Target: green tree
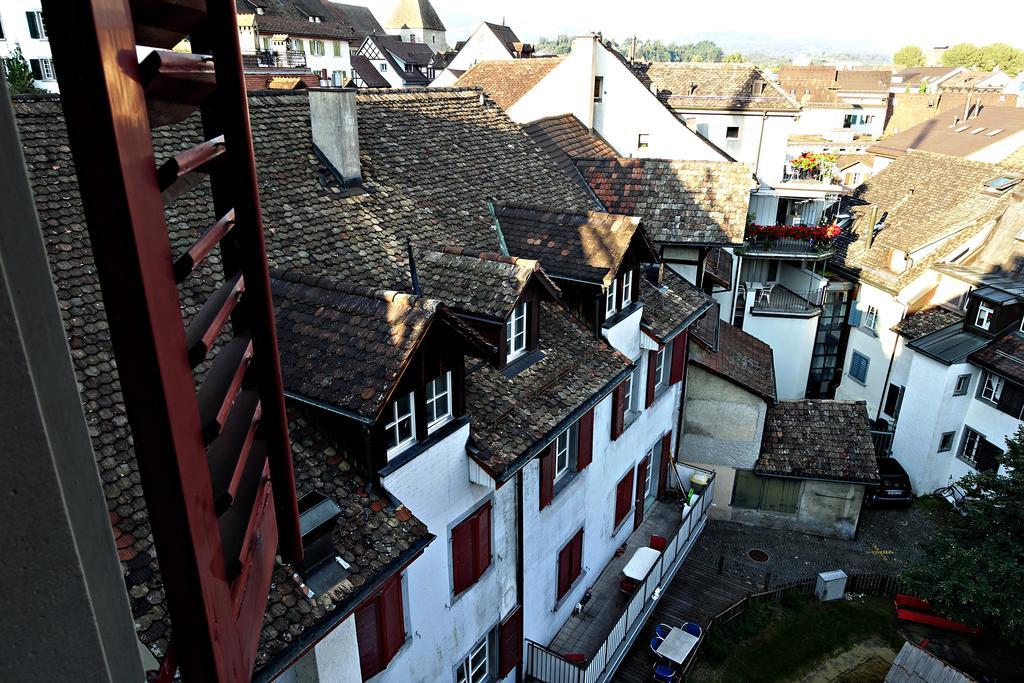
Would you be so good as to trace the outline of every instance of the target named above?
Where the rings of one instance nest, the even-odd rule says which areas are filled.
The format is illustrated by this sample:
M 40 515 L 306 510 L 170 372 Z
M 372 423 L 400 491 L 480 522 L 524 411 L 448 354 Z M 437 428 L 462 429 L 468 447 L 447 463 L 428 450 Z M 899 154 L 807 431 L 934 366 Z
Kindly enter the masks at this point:
M 975 45 L 968 43 L 961 43 L 952 46 L 942 54 L 942 61 L 944 65 L 950 66 L 976 67 L 980 61 L 980 51 Z
M 940 614 L 980 628 L 1014 646 L 1024 645 L 1024 595 L 1019 589 L 1024 583 L 1024 436 L 1024 425 L 1020 425 L 1015 435 L 1007 441 L 1007 450 L 1001 459 L 1007 470 L 1006 477 L 990 471 L 966 476 L 960 483 L 970 496 L 962 516 L 950 514 L 951 521 L 942 526 L 926 545 L 924 558 L 910 567 L 904 577 L 913 593 L 929 601 Z
M 989 71 L 998 68 L 1007 73 L 1014 75 L 1024 70 L 1024 51 L 1003 43 L 995 43 L 980 48 L 977 66 L 983 70 Z
M 923 66 L 925 62 L 924 54 L 920 47 L 915 45 L 907 45 L 898 50 L 893 56 L 893 61 L 895 65 L 907 67 L 916 66 Z
M 29 64 L 23 55 L 20 44 L 16 44 L 14 50 L 11 55 L 3 60 L 5 76 L 11 95 L 43 92 L 43 90 L 35 87 L 33 75 Z
M 734 52 L 729 54 L 725 56 L 724 61 L 731 63 L 738 63 L 744 61 L 742 54 L 738 52 Z

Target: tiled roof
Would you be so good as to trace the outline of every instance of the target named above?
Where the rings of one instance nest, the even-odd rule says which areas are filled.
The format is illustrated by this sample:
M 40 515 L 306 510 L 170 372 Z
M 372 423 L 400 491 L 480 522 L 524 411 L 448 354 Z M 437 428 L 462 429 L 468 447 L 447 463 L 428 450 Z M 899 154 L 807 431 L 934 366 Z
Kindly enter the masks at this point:
M 363 83 L 363 87 L 374 88 L 391 88 L 390 82 L 378 71 L 376 66 L 365 55 L 355 55 L 351 57 L 352 67 Z
M 929 267 L 944 258 L 957 246 L 977 233 L 986 222 L 997 217 L 1004 210 L 1010 194 L 1000 197 L 983 192 L 984 183 L 1006 171 L 997 165 L 917 151 L 911 151 L 865 181 L 844 204 L 856 216 L 853 225 L 843 231 L 835 243 L 836 253 L 831 262 L 861 279 L 887 291 L 897 291 L 917 277 Z M 919 258 L 904 273 L 897 273 L 888 268 L 891 249 L 914 251 L 944 238 L 948 238 L 943 246 Z M 887 213 L 883 226 L 869 246 L 871 207 L 877 207 L 876 221 Z
M 307 20 L 295 19 L 284 16 L 262 15 L 257 17 L 257 25 L 261 33 L 287 34 L 292 37 L 304 38 L 308 37 L 352 41 L 358 37 L 352 27 L 324 22 L 311 22 Z
M 939 84 L 939 89 L 973 88 L 978 83 L 992 76 L 992 72 L 988 71 L 964 71 L 953 76 Z
M 860 162 L 872 168 L 874 162 L 875 156 L 871 154 L 841 154 L 836 161 L 836 169 L 840 171 L 844 170 Z
M 377 41 L 378 45 L 385 48 L 404 62 L 418 66 L 425 66 L 431 63 L 434 53 L 426 43 L 411 43 L 403 41 L 399 36 L 373 36 L 372 40 Z
M 646 228 L 655 242 L 675 244 L 742 244 L 744 236 L 752 182 L 750 169 L 743 163 L 710 161 L 675 161 L 655 159 L 581 159 L 576 162 L 580 172 L 609 212 L 642 216 Z
M 368 7 L 356 5 L 338 3 L 333 0 L 329 0 L 330 6 L 341 13 L 346 24 L 353 27 L 359 40 L 368 35 L 385 33 L 379 22 Z
M 779 79 L 779 86 L 803 107 L 820 108 L 849 108 L 848 104 L 839 97 L 834 89 L 829 87 L 829 84 L 818 80 L 806 79 Z
M 554 277 L 565 277 L 603 284 L 615 277 L 619 266 L 635 236 L 639 235 L 646 242 L 638 217 L 593 211 L 580 213 L 509 203 L 499 203 L 494 206 L 495 216 L 510 254 L 538 260 L 547 272 Z
M 911 149 L 954 156 L 967 157 L 993 145 L 1000 144 L 1012 136 L 1024 131 L 1024 108 L 1013 107 L 982 106 L 976 116 L 963 120 L 963 110 L 944 109 L 941 115 L 933 117 L 899 133 L 883 139 L 868 148 L 868 152 L 888 157 L 897 157 Z
M 820 479 L 858 483 L 876 483 L 879 479 L 865 401 L 818 400 L 804 399 L 781 401 L 767 409 L 761 452 L 753 470 L 760 474 L 769 474 L 809 479 Z
M 714 299 L 701 291 L 666 266 L 663 276 L 662 286 L 658 287 L 644 276 L 640 280 L 640 300 L 643 304 L 641 327 L 660 343 L 665 343 L 714 306 Z
M 336 612 L 340 606 L 354 608 L 353 602 L 388 570 L 405 562 L 434 538 L 421 521 L 380 487 L 368 490 L 366 480 L 353 470 L 345 450 L 352 445 L 338 438 L 327 421 L 321 419 L 315 410 L 290 404 L 288 413 L 290 438 L 296 478 L 296 489 L 299 497 L 316 490 L 340 505 L 341 513 L 333 534 L 336 552 L 349 566 L 349 575 L 333 589 L 310 598 L 293 582 L 289 568 L 280 565 L 274 572 L 256 662 L 257 671 L 272 664 L 282 666 L 318 640 L 317 628 L 334 613 L 337 619 L 345 614 Z
M 837 72 L 836 82 L 839 89 L 846 91 L 869 92 L 888 92 L 891 84 L 892 71 L 888 70 L 850 69 L 842 69 Z
M 705 315 L 701 316 L 691 328 L 692 338 L 701 346 L 706 350 L 712 353 L 718 351 L 720 328 L 721 324 L 720 315 L 720 305 L 716 300 Z
M 495 106 L 481 103 L 478 91 L 383 91 L 357 95 L 365 193 L 342 194 L 320 180 L 324 170 L 312 152 L 307 94 L 293 91 L 251 94 L 249 102 L 268 254 L 272 265 L 293 271 L 392 288 L 408 287 L 407 238 L 495 250 L 497 245 L 486 197 L 497 197 L 584 208 L 593 207 L 591 199 L 546 158 L 538 155 L 526 134 Z M 16 98 L 14 107 L 81 394 L 140 640 L 158 655 L 164 654 L 171 635 L 157 560 L 118 380 L 59 99 L 51 96 Z M 205 182 L 166 211 L 173 253 L 178 253 L 215 220 Z M 310 618 L 295 619 L 296 595 L 286 595 L 281 606 L 269 605 L 271 625 L 284 615 L 288 631 L 265 632 L 261 663 L 287 641 L 297 642 Z M 159 129 L 153 134 L 158 160 L 203 141 L 197 116 L 179 125 Z M 212 291 L 210 274 L 220 273 L 216 255 L 206 260 L 181 294 L 186 318 L 196 314 L 198 297 Z M 383 566 L 389 555 L 361 547 L 352 551 L 367 554 L 367 569 Z
M 894 73 L 892 85 L 898 87 L 925 84 L 948 74 L 958 67 L 937 66 L 935 67 L 908 67 Z
M 759 396 L 769 403 L 774 403 L 777 397 L 773 352 L 769 345 L 725 321 L 718 321 L 717 351 L 710 351 L 709 324 L 714 321 L 701 321 L 698 338 L 704 342 L 704 346 L 691 345 L 691 361 L 713 373 Z
M 512 56 L 515 52 L 515 43 L 521 42 L 511 27 L 503 24 L 496 24 L 489 22 L 482 22 L 502 44 Z
M 813 80 L 829 82 L 834 82 L 836 78 L 837 68 L 833 65 L 782 65 L 778 72 L 778 78 L 780 81 L 787 80 Z
M 1024 385 L 1024 332 L 1015 331 L 1006 335 L 988 347 L 974 353 L 970 357 L 970 361 L 975 364 L 989 369 L 1005 377 L 1020 383 Z
M 495 476 L 504 481 L 534 454 L 531 450 L 552 440 L 595 401 L 606 396 L 625 375 L 631 364 L 627 358 L 597 339 L 558 304 L 542 303 L 541 307 L 539 349 L 543 358 L 511 377 L 487 364 L 467 360 L 467 386 L 466 407 L 471 419 L 471 433 L 478 450 L 473 456 Z
M 522 127 L 526 132 L 542 150 L 552 157 L 564 171 L 572 175 L 577 174 L 573 160 L 577 158 L 616 158 L 616 152 L 602 137 L 582 124 L 572 113 L 539 119 Z
M 386 24 L 388 29 L 409 28 L 422 28 L 430 30 L 445 31 L 445 26 L 428 0 L 399 0 Z
M 394 291 L 362 291 L 327 279 L 273 272 L 272 289 L 280 351 L 283 383 L 286 391 L 373 419 L 386 403 L 408 362 L 441 305 L 439 301 Z
M 260 33 L 284 33 L 296 37 L 331 38 L 352 41 L 366 34 L 362 27 L 366 19 L 357 12 L 353 13 L 354 6 L 337 4 L 328 0 L 260 0 L 257 4 L 246 0 L 236 0 L 236 9 L 241 14 L 253 14 Z M 321 17 L 321 21 L 317 22 L 308 20 L 312 16 Z M 261 14 L 255 14 L 257 5 L 261 10 Z
M 564 57 L 536 57 L 524 59 L 479 62 L 466 71 L 458 80 L 455 85 L 459 87 L 480 87 L 501 107 L 507 110 L 525 95 L 549 73 L 563 61 Z
M 734 259 L 733 254 L 724 248 L 720 247 L 714 247 L 709 250 L 704 262 L 704 271 L 705 275 L 710 277 L 722 286 L 731 289 L 732 285 L 732 274 Z
M 945 308 L 936 306 L 924 309 L 908 316 L 891 328 L 893 331 L 905 337 L 908 341 L 912 341 L 954 324 L 962 322 L 964 314 Z
M 414 255 L 419 284 L 424 295 L 443 300 L 447 306 L 456 311 L 502 319 L 507 317 L 533 275 L 541 278 L 554 293 L 558 288 L 544 275 L 537 260 L 506 256 L 495 253 L 479 252 L 453 247 L 437 247 L 426 245 L 415 245 Z
M 799 105 L 775 83 L 768 80 L 756 66 L 745 64 L 719 63 L 660 62 L 648 64 L 633 64 L 633 70 L 644 85 L 650 88 L 671 107 L 678 110 L 699 109 L 723 110 L 730 109 L 780 111 L 799 111 Z

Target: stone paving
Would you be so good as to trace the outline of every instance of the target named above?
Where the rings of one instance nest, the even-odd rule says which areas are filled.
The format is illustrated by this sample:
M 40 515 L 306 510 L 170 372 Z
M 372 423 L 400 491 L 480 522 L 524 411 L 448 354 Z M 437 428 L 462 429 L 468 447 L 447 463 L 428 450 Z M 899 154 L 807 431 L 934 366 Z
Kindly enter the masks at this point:
M 896 574 L 921 555 L 919 544 L 931 536 L 936 526 L 932 512 L 918 504 L 908 509 L 877 509 L 862 511 L 859 531 L 856 540 L 839 540 L 790 531 L 777 530 L 711 520 L 690 554 L 692 558 L 717 567 L 720 558 L 724 556 L 724 569 L 760 587 L 767 581 L 770 586 L 811 577 L 822 571 L 841 569 L 849 573 Z M 756 562 L 746 556 L 751 549 L 761 549 L 769 555 L 767 562 Z

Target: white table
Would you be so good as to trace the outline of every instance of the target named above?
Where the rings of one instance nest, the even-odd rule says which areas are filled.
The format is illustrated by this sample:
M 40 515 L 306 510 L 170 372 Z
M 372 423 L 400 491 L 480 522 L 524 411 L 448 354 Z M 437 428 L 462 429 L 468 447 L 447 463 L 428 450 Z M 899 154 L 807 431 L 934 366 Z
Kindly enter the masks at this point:
M 678 664 L 682 664 L 692 651 L 698 642 L 698 638 L 680 628 L 672 628 L 668 635 L 658 648 L 657 655 Z
M 632 557 L 622 570 L 625 576 L 638 581 L 642 581 L 657 561 L 661 553 L 653 548 L 649 547 L 642 547 L 637 549 Z

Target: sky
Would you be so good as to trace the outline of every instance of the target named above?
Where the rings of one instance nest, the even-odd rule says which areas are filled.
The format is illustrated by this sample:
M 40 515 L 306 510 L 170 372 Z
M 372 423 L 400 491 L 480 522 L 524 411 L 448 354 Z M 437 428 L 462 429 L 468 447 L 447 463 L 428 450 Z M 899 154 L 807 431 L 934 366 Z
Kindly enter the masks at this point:
M 448 29 L 448 43 L 465 38 L 481 20 L 509 24 L 526 43 L 543 36 L 600 32 L 609 37 L 624 38 L 634 34 L 642 38 L 690 42 L 706 36 L 716 40 L 725 49 L 743 51 L 741 46 L 725 45 L 726 41 L 753 45 L 766 41 L 783 42 L 830 51 L 858 51 L 890 53 L 904 44 L 915 43 L 923 47 L 964 42 L 983 44 L 1002 41 L 1024 49 L 1024 2 L 1013 0 L 972 13 L 970 2 L 943 0 L 859 0 L 855 3 L 832 0 L 725 0 L 718 2 L 683 0 L 511 0 L 430 0 Z M 346 0 L 351 3 L 368 5 L 383 24 L 395 4 L 394 0 Z M 710 35 L 723 33 L 740 34 L 731 36 Z

